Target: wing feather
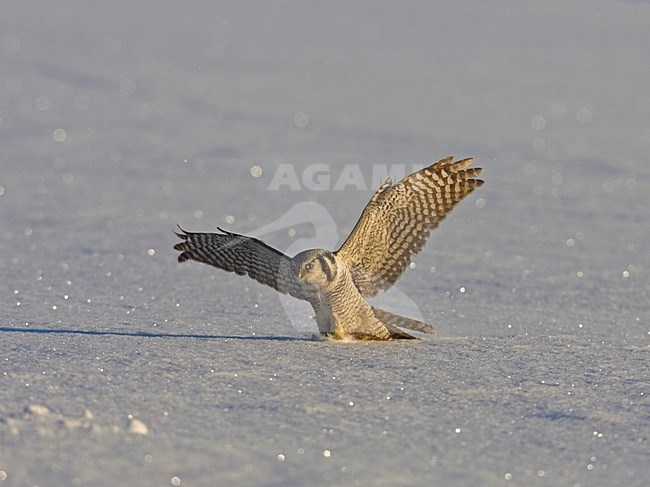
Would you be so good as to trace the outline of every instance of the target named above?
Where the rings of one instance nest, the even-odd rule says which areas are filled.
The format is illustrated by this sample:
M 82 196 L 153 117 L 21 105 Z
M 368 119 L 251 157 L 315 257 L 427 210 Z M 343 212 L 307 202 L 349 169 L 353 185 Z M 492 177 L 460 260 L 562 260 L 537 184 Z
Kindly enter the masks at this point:
M 449 156 L 428 167 L 410 175 L 393 186 L 390 177 L 374 194 L 348 238 L 336 253 L 345 260 L 351 270 L 354 283 L 364 297 L 371 297 L 393 285 L 399 278 L 410 263 L 412 256 L 422 250 L 430 234 L 461 200 L 483 184 L 482 180 L 476 179 L 483 169 L 468 167 L 474 162 L 472 158 L 455 161 Z
M 192 260 L 210 265 L 228 272 L 233 272 L 239 275 L 245 275 L 284 294 L 288 294 L 299 299 L 307 299 L 291 268 L 291 258 L 261 241 L 255 238 L 229 232 L 218 228 L 221 233 L 203 233 L 185 232 L 179 225 L 180 233 L 175 233 L 182 241 L 173 247 L 182 253 L 177 257 L 179 262 Z

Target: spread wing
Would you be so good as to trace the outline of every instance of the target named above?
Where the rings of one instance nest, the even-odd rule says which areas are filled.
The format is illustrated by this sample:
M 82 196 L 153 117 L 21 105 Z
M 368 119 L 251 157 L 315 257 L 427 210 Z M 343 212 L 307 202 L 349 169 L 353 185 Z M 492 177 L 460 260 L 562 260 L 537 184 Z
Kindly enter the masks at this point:
M 371 199 L 350 235 L 337 253 L 350 267 L 354 283 L 364 297 L 374 296 L 381 290 L 387 289 L 396 282 L 410 263 L 411 257 L 422 249 L 429 235 L 461 200 L 483 184 L 482 180 L 476 179 L 482 168 L 468 168 L 474 160 L 470 158 L 456 161 L 450 156 L 405 178 L 393 186 L 391 177 L 380 187 Z
M 183 241 L 175 245 L 174 249 L 182 253 L 177 257 L 179 262 L 193 260 L 210 265 L 226 271 L 248 276 L 263 284 L 267 285 L 284 294 L 288 294 L 299 299 L 306 299 L 299 282 L 296 278 L 291 268 L 291 258 L 257 239 L 218 229 L 222 233 L 200 233 L 186 232 L 179 227 L 182 233 L 175 233 Z

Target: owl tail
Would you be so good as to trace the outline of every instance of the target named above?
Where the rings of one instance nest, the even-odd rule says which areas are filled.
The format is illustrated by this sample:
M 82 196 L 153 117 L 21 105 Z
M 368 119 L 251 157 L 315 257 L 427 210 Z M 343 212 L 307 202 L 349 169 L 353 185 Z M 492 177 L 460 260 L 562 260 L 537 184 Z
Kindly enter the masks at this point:
M 400 329 L 405 328 L 426 333 L 434 333 L 435 329 L 429 324 L 413 319 L 394 314 L 380 308 L 372 307 L 372 310 L 376 318 L 384 324 L 390 333 L 392 339 L 411 339 L 416 338 Z

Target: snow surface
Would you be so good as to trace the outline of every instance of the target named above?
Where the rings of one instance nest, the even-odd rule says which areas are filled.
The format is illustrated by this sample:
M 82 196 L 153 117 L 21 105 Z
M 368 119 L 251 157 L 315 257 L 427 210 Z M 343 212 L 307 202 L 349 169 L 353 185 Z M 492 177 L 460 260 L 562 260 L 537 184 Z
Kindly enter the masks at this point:
M 2 2 L 0 37 L 0 486 L 207 485 L 278 486 L 537 485 L 570 486 L 646 485 L 650 475 L 649 430 L 650 209 L 648 155 L 650 151 L 650 4 L 606 1 L 570 2 L 124 2 Z M 325 243 L 335 248 L 353 227 L 381 172 L 427 164 L 449 154 L 475 157 L 487 184 L 460 205 L 436 232 L 386 302 L 436 325 L 438 333 L 415 343 L 342 343 L 316 340 L 308 308 L 252 281 L 194 263 L 176 264 L 174 227 L 208 231 L 220 226 L 242 233 L 263 233 L 267 243 L 291 252 Z M 284 184 L 270 184 L 284 170 Z

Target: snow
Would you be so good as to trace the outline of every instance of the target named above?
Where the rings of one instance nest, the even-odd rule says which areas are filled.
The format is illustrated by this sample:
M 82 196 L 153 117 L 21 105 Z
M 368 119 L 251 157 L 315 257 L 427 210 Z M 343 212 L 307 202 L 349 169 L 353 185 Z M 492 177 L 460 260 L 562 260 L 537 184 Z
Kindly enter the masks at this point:
M 648 479 L 650 262 L 650 176 L 649 5 L 644 2 L 333 3 L 265 2 L 7 2 L 0 22 L 0 485 L 265 485 L 551 485 L 572 486 L 645 485 Z M 225 229 L 255 235 L 290 254 L 315 246 L 337 247 L 350 231 L 380 178 L 451 155 L 475 158 L 487 183 L 454 210 L 381 305 L 434 324 L 438 333 L 413 343 L 345 343 L 316 339 L 310 308 L 247 279 L 194 263 L 176 264 L 176 223 L 188 230 Z

